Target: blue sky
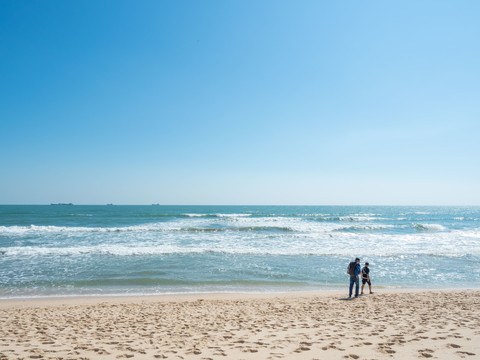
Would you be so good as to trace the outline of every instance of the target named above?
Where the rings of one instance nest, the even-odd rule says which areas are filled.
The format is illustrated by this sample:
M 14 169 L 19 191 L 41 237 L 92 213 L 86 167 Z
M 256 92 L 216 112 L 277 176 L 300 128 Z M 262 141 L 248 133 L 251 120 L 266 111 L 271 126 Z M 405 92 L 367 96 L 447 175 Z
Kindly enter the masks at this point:
M 480 205 L 480 46 L 479 3 L 475 1 L 33 1 L 2 1 L 0 10 L 0 204 L 34 204 L 60 202 L 83 204 L 305 204 Z

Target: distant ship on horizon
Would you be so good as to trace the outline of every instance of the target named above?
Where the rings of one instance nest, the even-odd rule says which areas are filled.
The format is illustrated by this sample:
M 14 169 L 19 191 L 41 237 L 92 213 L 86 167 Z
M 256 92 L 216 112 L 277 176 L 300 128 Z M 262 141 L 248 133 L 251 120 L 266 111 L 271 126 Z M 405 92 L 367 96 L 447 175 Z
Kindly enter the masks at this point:
M 63 205 L 61 206 L 69 205 L 73 205 L 73 203 L 52 203 L 49 205 Z

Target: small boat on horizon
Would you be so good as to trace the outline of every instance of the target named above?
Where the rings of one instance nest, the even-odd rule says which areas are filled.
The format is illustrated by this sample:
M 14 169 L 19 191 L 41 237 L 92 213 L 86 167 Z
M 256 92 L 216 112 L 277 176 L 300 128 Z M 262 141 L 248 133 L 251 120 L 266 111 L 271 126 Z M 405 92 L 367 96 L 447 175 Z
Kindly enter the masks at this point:
M 49 205 L 60 205 L 64 206 L 66 205 L 70 205 L 70 206 L 74 204 L 72 203 L 52 203 Z

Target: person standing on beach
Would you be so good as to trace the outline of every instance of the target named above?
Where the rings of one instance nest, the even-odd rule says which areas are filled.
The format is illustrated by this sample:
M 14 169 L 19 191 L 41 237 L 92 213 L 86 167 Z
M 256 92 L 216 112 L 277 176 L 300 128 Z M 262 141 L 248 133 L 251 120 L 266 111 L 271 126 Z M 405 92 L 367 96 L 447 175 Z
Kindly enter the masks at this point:
M 356 257 L 355 261 L 350 263 L 348 267 L 348 273 L 350 276 L 349 297 L 350 298 L 351 298 L 354 284 L 356 285 L 355 290 L 355 297 L 359 297 L 359 276 L 361 272 L 360 259 Z
M 364 294 L 364 289 L 365 283 L 368 283 L 369 287 L 369 293 L 371 294 L 373 293 L 371 287 L 371 282 L 369 274 L 370 270 L 369 269 L 369 263 L 367 262 L 365 262 L 365 266 L 363 268 L 361 272 L 362 280 L 361 294 Z

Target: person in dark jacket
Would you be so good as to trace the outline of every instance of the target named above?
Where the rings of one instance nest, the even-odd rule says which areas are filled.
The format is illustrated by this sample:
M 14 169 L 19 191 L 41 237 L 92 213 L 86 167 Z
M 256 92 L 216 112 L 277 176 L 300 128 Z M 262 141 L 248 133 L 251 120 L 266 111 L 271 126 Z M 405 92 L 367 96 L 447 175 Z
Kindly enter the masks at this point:
M 356 257 L 354 264 L 352 262 L 350 265 L 349 271 L 350 279 L 349 294 L 349 298 L 351 298 L 353 289 L 353 285 L 355 284 L 355 297 L 359 297 L 359 276 L 361 272 L 360 259 Z M 353 270 L 352 268 L 353 265 Z

